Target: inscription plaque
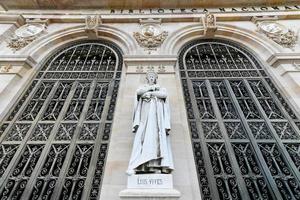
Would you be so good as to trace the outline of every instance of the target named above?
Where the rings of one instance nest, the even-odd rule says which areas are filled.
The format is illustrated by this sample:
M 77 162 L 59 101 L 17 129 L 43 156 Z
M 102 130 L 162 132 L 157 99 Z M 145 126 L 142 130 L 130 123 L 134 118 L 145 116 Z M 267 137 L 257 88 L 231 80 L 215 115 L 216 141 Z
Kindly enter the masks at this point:
M 170 174 L 142 174 L 138 175 L 134 175 L 128 176 L 128 179 L 127 188 L 134 189 L 157 189 L 155 188 L 164 189 L 172 189 L 173 187 L 173 182 L 172 175 Z

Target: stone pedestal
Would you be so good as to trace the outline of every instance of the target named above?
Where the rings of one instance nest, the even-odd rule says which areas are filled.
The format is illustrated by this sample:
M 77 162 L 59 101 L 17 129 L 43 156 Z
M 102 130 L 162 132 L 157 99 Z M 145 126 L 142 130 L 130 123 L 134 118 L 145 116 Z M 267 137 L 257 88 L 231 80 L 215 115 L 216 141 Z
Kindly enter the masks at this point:
M 120 198 L 126 200 L 175 200 L 179 199 L 180 195 L 181 195 L 179 191 L 175 190 L 173 187 L 173 178 L 171 174 L 144 174 L 140 175 L 134 175 L 128 176 L 127 187 L 128 188 L 124 190 L 119 193 Z
M 174 189 L 126 189 L 122 191 L 119 194 L 120 198 L 126 200 L 178 200 L 181 194 L 180 193 L 180 192 Z

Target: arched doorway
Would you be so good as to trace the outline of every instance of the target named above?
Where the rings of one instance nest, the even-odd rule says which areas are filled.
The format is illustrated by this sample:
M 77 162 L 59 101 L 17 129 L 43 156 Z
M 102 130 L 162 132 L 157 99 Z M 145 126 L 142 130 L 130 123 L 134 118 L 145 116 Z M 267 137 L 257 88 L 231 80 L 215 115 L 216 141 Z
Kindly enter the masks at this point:
M 0 172 L 1 178 L 0 199 L 98 199 L 109 142 L 112 123 L 122 68 L 122 56 L 120 50 L 109 42 L 99 40 L 95 41 L 86 40 L 69 44 L 49 57 L 6 118 L 1 124 L 0 153 Z
M 195 163 L 197 168 L 199 182 L 203 199 L 300 199 L 300 130 L 299 115 L 293 111 L 289 104 L 277 89 L 271 78 L 254 56 L 241 46 L 227 41 L 207 39 L 194 41 L 185 46 L 182 50 L 179 57 L 179 66 L 193 147 Z

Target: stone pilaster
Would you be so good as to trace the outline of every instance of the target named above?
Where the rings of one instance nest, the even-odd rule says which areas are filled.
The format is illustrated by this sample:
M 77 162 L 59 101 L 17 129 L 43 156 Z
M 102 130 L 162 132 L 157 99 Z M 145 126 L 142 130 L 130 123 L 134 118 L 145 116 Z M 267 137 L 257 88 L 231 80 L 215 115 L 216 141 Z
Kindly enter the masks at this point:
M 180 198 L 182 200 L 201 199 L 194 161 L 187 120 L 179 74 L 176 70 L 177 57 L 172 55 L 149 55 L 145 56 L 124 56 L 125 72 L 122 77 L 118 96 L 118 100 L 115 112 L 115 120 L 113 124 L 111 140 L 105 169 L 105 173 L 103 181 L 100 200 L 115 199 L 130 199 L 138 200 L 145 199 L 176 199 Z M 145 75 L 147 71 L 154 71 L 158 73 L 158 84 L 167 89 L 169 97 L 171 113 L 171 126 L 170 137 L 175 169 L 172 173 L 173 184 L 173 188 L 165 189 L 127 189 L 127 176 L 126 172 L 131 154 L 134 137 L 134 133 L 132 133 L 132 117 L 135 92 L 138 87 L 146 82 Z

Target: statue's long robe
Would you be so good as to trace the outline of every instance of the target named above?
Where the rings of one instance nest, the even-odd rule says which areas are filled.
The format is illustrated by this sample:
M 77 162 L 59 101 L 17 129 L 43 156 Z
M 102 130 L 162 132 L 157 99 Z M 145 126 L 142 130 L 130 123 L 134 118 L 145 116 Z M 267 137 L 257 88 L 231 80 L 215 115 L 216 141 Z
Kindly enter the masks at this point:
M 170 139 L 166 132 L 171 129 L 170 122 L 170 114 L 169 107 L 168 98 L 162 99 L 155 97 L 153 97 L 147 101 L 143 99 L 138 95 L 136 94 L 135 106 L 134 107 L 133 128 L 136 132 L 131 156 L 127 172 L 129 174 L 133 174 L 136 168 L 141 165 L 153 160 L 160 159 L 160 167 L 165 168 L 170 170 L 174 169 L 172 155 L 171 150 Z M 161 87 L 160 91 L 166 93 L 166 89 Z

